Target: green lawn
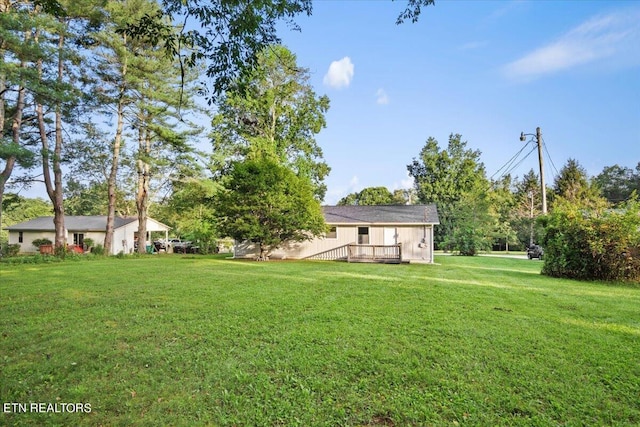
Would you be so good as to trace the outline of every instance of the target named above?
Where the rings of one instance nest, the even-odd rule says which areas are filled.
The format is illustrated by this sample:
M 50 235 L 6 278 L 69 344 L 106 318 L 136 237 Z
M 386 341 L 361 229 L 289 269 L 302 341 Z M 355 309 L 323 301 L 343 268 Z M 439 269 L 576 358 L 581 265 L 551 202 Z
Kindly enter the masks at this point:
M 438 265 L 382 265 L 321 262 L 242 262 L 213 257 L 171 255 L 47 264 L 0 266 L 0 425 L 298 426 L 553 425 L 640 425 L 640 287 L 559 280 L 538 275 L 542 262 L 490 257 L 437 257 Z M 38 413 L 31 410 L 30 403 L 58 404 L 38 409 L 77 410 L 73 413 Z M 65 403 L 90 404 L 91 413 L 87 413 Z M 17 404 L 28 406 L 25 414 Z

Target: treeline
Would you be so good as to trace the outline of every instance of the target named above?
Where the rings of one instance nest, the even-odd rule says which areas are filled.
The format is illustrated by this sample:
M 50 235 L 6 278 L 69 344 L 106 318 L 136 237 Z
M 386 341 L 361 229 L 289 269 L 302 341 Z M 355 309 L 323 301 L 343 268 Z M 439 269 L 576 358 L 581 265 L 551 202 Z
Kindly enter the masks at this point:
M 136 214 L 143 219 L 153 207 L 151 201 L 162 201 L 191 191 L 208 198 L 213 186 L 200 178 L 222 177 L 233 163 L 223 156 L 236 156 L 237 150 L 225 138 L 233 134 L 214 122 L 214 156 L 198 154 L 191 143 L 203 133 L 194 123 L 195 116 L 201 109 L 194 101 L 194 94 L 203 95 L 227 116 L 242 107 L 250 113 L 232 118 L 251 133 L 267 123 L 252 117 L 251 106 L 231 102 L 251 87 L 245 83 L 260 66 L 261 54 L 279 44 L 277 32 L 280 22 L 296 29 L 295 17 L 312 13 L 312 0 L 293 0 L 246 2 L 224 1 L 199 2 L 138 0 L 0 0 L 0 224 L 5 191 L 20 189 L 41 180 L 53 206 L 56 248 L 64 250 L 64 213 L 100 213 L 108 215 L 105 248 L 111 243 L 115 213 Z M 310 181 L 316 197 L 324 193 L 322 179 L 328 172 L 314 143 L 303 148 L 316 165 L 305 164 L 305 157 L 282 151 L 280 146 L 264 151 L 266 145 L 280 143 L 262 135 L 262 143 L 235 140 L 238 146 L 281 155 L 279 162 Z M 289 143 L 301 147 L 323 127 L 323 114 L 329 100 L 317 98 L 295 100 L 315 104 L 310 110 L 290 109 L 284 103 L 271 116 L 279 126 L 281 115 L 293 112 L 311 127 L 290 120 L 283 123 L 291 131 Z M 268 76 L 285 96 L 298 96 L 307 76 L 303 69 L 292 68 L 300 80 L 286 83 L 277 75 Z M 417 21 L 423 7 L 434 4 L 433 0 L 408 0 L 396 22 Z M 192 180 L 198 181 L 193 190 L 185 188 Z M 137 233 L 145 235 L 144 220 Z M 206 75 L 206 84 L 195 83 Z M 15 171 L 28 171 L 16 177 Z
M 97 0 L 24 1 L 0 1 L 0 120 L 2 140 L 0 146 L 0 206 L 5 207 L 3 200 L 6 188 L 20 188 L 42 182 L 53 207 L 56 249 L 65 250 L 64 214 L 99 213 L 108 217 L 105 247 L 110 247 L 113 231 L 113 221 L 117 211 L 145 217 L 154 192 L 166 184 L 166 177 L 189 153 L 189 140 L 198 128 L 186 118 L 194 114 L 195 75 L 182 67 L 176 59 L 166 54 L 167 42 L 145 37 L 132 37 L 122 30 L 145 17 L 157 16 L 155 24 L 163 26 L 169 33 L 178 34 L 180 29 L 163 20 L 158 3 L 151 0 L 117 1 Z M 139 234 L 145 235 L 145 221 L 140 221 Z M 18 170 L 26 173 L 11 177 Z
M 413 189 L 389 191 L 386 187 L 370 187 L 342 198 L 338 203 L 345 205 L 358 205 L 436 203 L 441 223 L 436 229 L 435 243 L 438 249 L 472 255 L 485 250 L 522 250 L 534 243 L 543 243 L 546 239 L 544 225 L 537 220 L 542 215 L 541 207 L 542 203 L 539 177 L 532 169 L 522 177 L 504 176 L 496 180 L 488 179 L 479 151 L 470 149 L 459 134 L 451 134 L 446 147 L 441 147 L 436 139 L 429 138 L 417 157 L 406 167 L 414 182 Z M 640 191 L 640 161 L 635 169 L 617 165 L 605 167 L 601 173 L 594 177 L 590 177 L 576 159 L 569 159 L 546 190 L 550 214 L 568 206 L 587 212 L 602 212 L 608 209 L 623 209 Z
M 215 43 L 172 23 L 159 4 L 152 0 L 0 1 L 0 122 L 2 126 L 0 149 L 0 219 L 3 226 L 25 218 L 23 212 L 53 214 L 56 232 L 55 245 L 63 254 L 65 246 L 64 215 L 107 215 L 106 249 L 111 246 L 115 215 L 139 216 L 138 235 L 146 236 L 146 216 L 153 216 L 170 225 L 178 236 L 197 242 L 202 249 L 213 248 L 217 238 L 249 233 L 244 237 L 263 242 L 266 250 L 284 240 L 297 239 L 325 232 L 319 203 L 326 191 L 324 180 L 330 170 L 314 137 L 325 125 L 328 97 L 316 95 L 309 84 L 309 71 L 298 65 L 294 54 L 275 42 L 275 20 L 307 9 L 306 3 L 295 0 L 207 10 L 216 29 L 229 34 Z M 234 177 L 249 166 L 265 172 L 253 187 L 267 186 L 251 203 L 269 201 L 274 206 L 285 207 L 283 197 L 296 197 L 297 205 L 255 222 L 256 205 L 244 218 L 232 217 L 238 201 L 220 204 L 234 187 Z M 52 210 L 17 196 L 23 188 L 44 183 Z M 214 89 L 210 90 L 197 83 L 206 68 Z M 179 1 L 170 11 L 197 14 L 200 6 L 186 9 Z M 196 105 L 196 95 L 208 94 L 209 106 Z M 265 181 L 274 170 L 285 187 Z M 195 149 L 196 142 L 208 142 L 212 149 Z M 270 19 L 244 20 L 250 12 Z M 277 217 L 286 231 L 273 232 Z M 195 123 L 212 123 L 207 132 Z

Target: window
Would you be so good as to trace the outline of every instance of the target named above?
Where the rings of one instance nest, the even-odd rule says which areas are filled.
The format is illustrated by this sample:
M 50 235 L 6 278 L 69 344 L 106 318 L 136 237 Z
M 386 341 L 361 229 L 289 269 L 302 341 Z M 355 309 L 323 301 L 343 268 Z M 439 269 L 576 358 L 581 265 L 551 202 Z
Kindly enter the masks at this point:
M 369 228 L 367 227 L 358 227 L 358 244 L 369 244 Z
M 18 235 L 18 243 L 23 243 L 23 233 L 21 230 Z
M 331 226 L 329 231 L 326 235 L 326 238 L 329 239 L 337 239 L 337 227 L 335 226 Z
M 84 234 L 82 233 L 74 233 L 73 237 L 74 245 L 81 246 L 85 245 L 84 244 Z

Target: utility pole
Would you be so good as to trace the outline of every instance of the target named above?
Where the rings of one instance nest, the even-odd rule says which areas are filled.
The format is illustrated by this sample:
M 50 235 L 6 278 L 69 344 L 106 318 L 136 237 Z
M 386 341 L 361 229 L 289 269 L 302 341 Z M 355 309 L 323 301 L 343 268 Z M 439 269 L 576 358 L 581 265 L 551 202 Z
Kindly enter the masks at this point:
M 547 212 L 546 185 L 545 187 L 543 161 L 541 129 L 537 126 L 535 135 L 530 134 L 526 134 L 523 132 L 521 132 L 520 140 L 524 142 L 526 139 L 526 135 L 535 136 L 538 150 L 539 165 L 540 173 L 541 196 L 542 198 L 542 213 L 544 216 Z
M 542 213 L 543 215 L 547 214 L 547 208 L 546 189 L 544 177 L 543 157 L 542 148 L 542 144 L 541 131 L 540 127 L 537 127 L 536 132 L 536 136 L 538 152 L 540 173 L 541 186 L 542 204 Z

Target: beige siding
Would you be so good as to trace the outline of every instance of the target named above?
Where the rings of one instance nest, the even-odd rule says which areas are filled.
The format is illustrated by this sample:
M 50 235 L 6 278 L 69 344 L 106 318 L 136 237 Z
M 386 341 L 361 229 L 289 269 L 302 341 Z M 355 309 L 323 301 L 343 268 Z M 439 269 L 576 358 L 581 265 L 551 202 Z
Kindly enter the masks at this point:
M 10 231 L 9 235 L 8 244 L 20 244 L 20 253 L 34 253 L 39 252 L 39 248 L 33 246 L 32 241 L 39 239 L 46 238 L 53 242 L 55 239 L 55 232 L 37 231 L 23 231 L 23 242 L 19 243 L 19 231 Z
M 385 228 L 391 228 L 395 230 L 394 237 L 397 242 L 402 244 L 402 255 L 404 261 L 425 262 L 433 262 L 433 229 L 432 225 L 422 226 L 369 225 L 369 245 L 381 245 L 385 244 L 384 240 Z M 318 238 L 310 241 L 292 244 L 287 247 L 276 250 L 271 253 L 271 258 L 276 259 L 284 258 L 295 259 L 300 259 L 312 256 L 344 245 L 356 243 L 358 239 L 358 225 L 348 226 L 337 226 L 337 238 L 333 239 L 325 238 Z M 234 255 L 237 258 L 255 258 L 259 251 L 257 246 L 249 242 L 236 243 Z
M 115 229 L 111 249 L 108 254 L 115 255 L 121 252 L 126 254 L 133 253 L 134 247 L 134 236 L 138 229 L 138 222 L 137 220 Z M 34 253 L 40 251 L 30 243 L 34 240 L 40 238 L 47 238 L 53 242 L 55 239 L 55 233 L 46 231 L 37 232 L 31 231 L 24 231 L 20 252 L 25 253 Z M 94 240 L 95 244 L 103 245 L 105 236 L 105 231 L 88 231 L 68 230 L 66 233 L 66 239 L 68 244 L 73 244 L 73 238 L 75 233 L 79 233 L 84 234 L 84 238 L 90 238 Z M 149 218 L 147 222 L 148 231 L 165 231 L 166 229 L 161 223 Z M 19 235 L 19 231 L 9 231 L 9 244 L 18 243 Z
M 433 246 L 433 226 L 414 226 L 412 227 L 398 227 L 398 242 L 402 244 L 402 255 L 404 260 L 419 262 L 433 262 L 433 254 L 432 250 Z

